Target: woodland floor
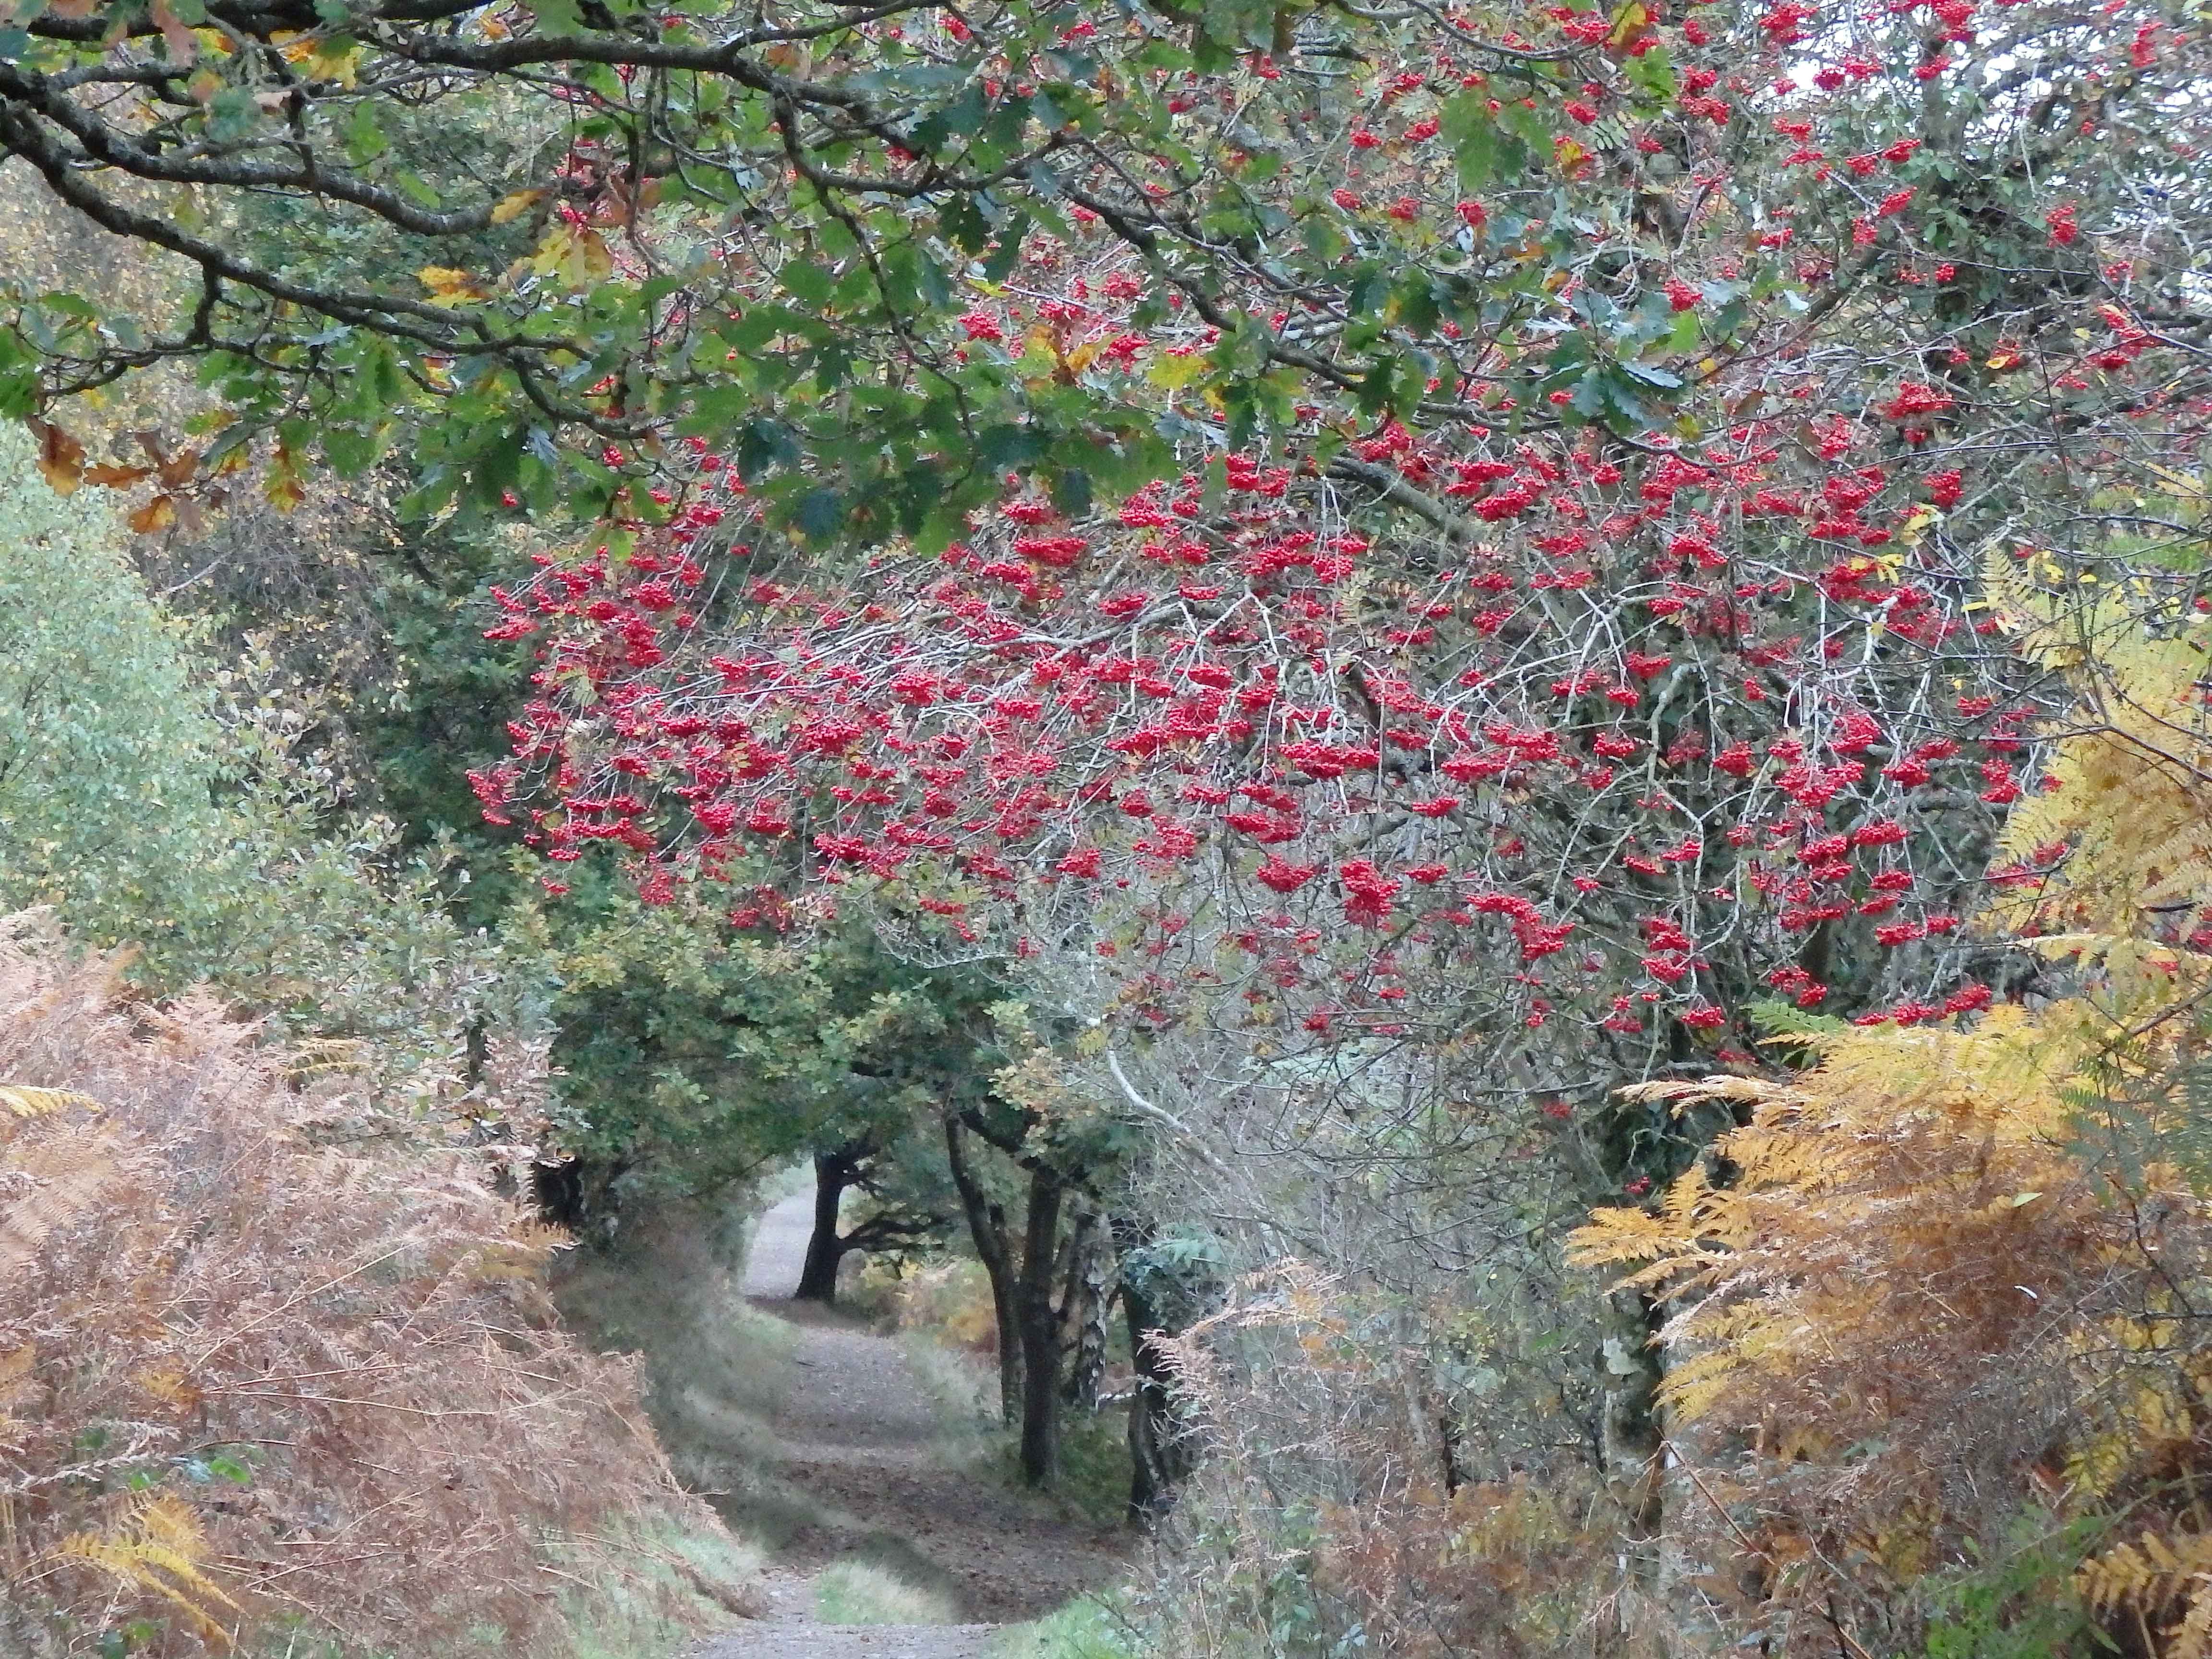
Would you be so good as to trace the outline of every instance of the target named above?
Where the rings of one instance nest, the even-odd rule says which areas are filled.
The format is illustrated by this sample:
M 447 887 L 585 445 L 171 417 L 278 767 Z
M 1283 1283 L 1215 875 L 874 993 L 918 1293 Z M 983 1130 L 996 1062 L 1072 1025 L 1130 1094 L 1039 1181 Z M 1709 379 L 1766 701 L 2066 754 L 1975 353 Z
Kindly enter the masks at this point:
M 808 1237 L 811 1194 L 781 1202 L 761 1219 L 747 1262 L 744 1289 L 753 1305 L 793 1327 L 797 1379 L 772 1419 L 779 1480 L 808 1501 L 777 1543 L 766 1581 L 770 1612 L 702 1646 L 694 1659 L 981 1659 L 1000 1625 L 1030 1620 L 1115 1578 L 1122 1545 L 1113 1533 L 1056 1514 L 947 1454 L 944 1409 L 917 1377 L 899 1343 L 842 1316 L 791 1301 Z M 842 1561 L 864 1561 L 948 1595 L 973 1624 L 832 1626 L 816 1620 L 813 1575 Z

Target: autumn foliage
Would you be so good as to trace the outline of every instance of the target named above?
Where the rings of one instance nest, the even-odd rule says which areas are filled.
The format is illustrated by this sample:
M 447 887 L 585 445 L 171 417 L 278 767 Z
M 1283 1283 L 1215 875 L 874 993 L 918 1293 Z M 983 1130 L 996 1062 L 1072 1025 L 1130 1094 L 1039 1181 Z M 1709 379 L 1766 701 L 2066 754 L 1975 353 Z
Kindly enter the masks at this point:
M 1602 1210 L 1576 1242 L 1585 1261 L 1640 1263 L 1628 1282 L 1652 1288 L 1670 1307 L 1662 1398 L 1678 1440 L 1686 1547 L 1709 1593 L 1747 1620 L 1779 1618 L 1810 1632 L 1845 1607 L 1862 1641 L 1911 1636 L 1914 1583 L 2005 1539 L 2025 1513 L 2054 1534 L 2073 1525 L 2079 1573 L 2028 1592 L 2081 1613 L 2126 1652 L 2193 1656 L 2205 1650 L 2212 1615 L 2197 1566 L 2211 1551 L 2195 1493 L 2212 1449 L 2212 1359 L 2197 1318 L 2212 1266 L 2212 1218 L 2203 1197 L 2201 1004 L 2210 969 L 2197 930 L 2212 879 L 2204 849 L 2208 741 L 2202 683 L 2204 631 L 2118 602 L 2064 605 L 2013 579 L 1995 583 L 2029 653 L 2067 666 L 2081 695 L 2076 726 L 2056 749 L 2059 792 L 2014 816 L 2008 850 L 2039 854 L 2028 871 L 2012 866 L 1996 915 L 2023 929 L 2022 947 L 2069 963 L 2063 997 L 1990 1010 L 1960 1029 L 1837 1028 L 1798 1032 L 1818 1064 L 1789 1082 L 1730 1075 L 1641 1088 L 1677 1103 L 1721 1099 L 1749 1116 L 1651 1208 Z
M 272 1637 L 301 1650 L 426 1652 L 470 1631 L 501 1626 L 522 1652 L 559 1651 L 562 1593 L 586 1561 L 631 1571 L 629 1528 L 662 1515 L 714 1527 L 667 1480 L 626 1362 L 592 1355 L 553 1326 L 540 1280 L 555 1237 L 488 1190 L 481 1157 L 419 1121 L 392 1118 L 352 1088 L 344 1050 L 274 1051 L 204 997 L 157 1011 L 124 1000 L 109 963 L 77 962 L 20 919 L 0 945 L 0 1640 L 12 1656 L 92 1653 L 103 1638 L 150 1655 L 222 1652 Z

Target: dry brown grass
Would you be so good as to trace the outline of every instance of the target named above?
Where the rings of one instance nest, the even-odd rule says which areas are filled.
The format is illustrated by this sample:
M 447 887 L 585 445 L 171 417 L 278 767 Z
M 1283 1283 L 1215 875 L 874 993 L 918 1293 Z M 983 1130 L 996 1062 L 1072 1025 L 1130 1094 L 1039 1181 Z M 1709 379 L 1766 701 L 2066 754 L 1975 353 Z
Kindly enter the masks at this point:
M 291 1064 L 204 999 L 156 1012 L 123 1002 L 110 963 L 76 963 L 16 930 L 0 933 L 0 1084 L 70 1090 L 77 1098 L 0 1100 L 0 1650 L 13 1658 L 98 1651 L 100 1636 L 143 1624 L 132 1649 L 154 1659 L 226 1650 L 289 1625 L 312 1647 L 433 1656 L 496 1632 L 512 1656 L 564 1653 L 563 1603 L 645 1528 L 714 1533 L 714 1519 L 676 1490 L 640 1410 L 633 1364 L 591 1353 L 556 1328 L 542 1287 L 544 1261 L 560 1240 L 485 1188 L 477 1156 L 422 1124 L 411 1133 L 362 1115 L 343 1070 Z M 701 1587 L 678 1572 L 671 1594 L 696 1604 Z

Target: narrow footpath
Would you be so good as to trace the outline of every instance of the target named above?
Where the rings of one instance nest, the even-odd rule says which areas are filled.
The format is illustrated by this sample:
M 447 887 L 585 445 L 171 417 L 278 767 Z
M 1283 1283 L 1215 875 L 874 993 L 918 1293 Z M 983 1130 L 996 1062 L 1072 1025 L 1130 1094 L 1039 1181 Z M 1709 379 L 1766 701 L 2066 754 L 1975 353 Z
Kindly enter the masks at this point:
M 696 1651 L 696 1659 L 984 1659 L 1000 1626 L 1031 1620 L 1117 1577 L 1119 1540 L 962 1467 L 947 1445 L 943 1410 L 915 1376 L 899 1343 L 840 1316 L 790 1300 L 802 1266 L 813 1202 L 809 1194 L 782 1201 L 762 1218 L 748 1259 L 744 1289 L 752 1304 L 794 1327 L 797 1384 L 774 1418 L 780 1479 L 807 1500 L 808 1514 L 782 1542 L 767 1575 L 769 1615 L 721 1635 Z M 827 1625 L 816 1618 L 815 1574 L 848 1561 L 886 1568 L 908 1583 L 943 1594 L 971 1622 L 949 1625 Z

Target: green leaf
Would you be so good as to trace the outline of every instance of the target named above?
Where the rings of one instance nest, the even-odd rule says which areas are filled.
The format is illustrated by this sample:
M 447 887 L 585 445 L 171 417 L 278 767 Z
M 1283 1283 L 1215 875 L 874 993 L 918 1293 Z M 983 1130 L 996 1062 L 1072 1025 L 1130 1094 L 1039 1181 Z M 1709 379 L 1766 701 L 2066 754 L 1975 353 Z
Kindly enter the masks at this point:
M 995 471 L 1018 470 L 1031 465 L 1042 457 L 1043 446 L 1036 432 L 1029 427 L 1009 424 L 997 424 L 982 429 L 976 440 L 976 457 L 987 467 Z
M 401 169 L 393 174 L 393 182 L 401 192 L 418 205 L 427 210 L 436 210 L 442 205 L 441 199 L 435 190 L 425 180 L 411 170 Z
M 798 529 L 811 539 L 825 540 L 834 536 L 844 522 L 846 510 L 843 500 L 836 489 L 826 488 L 817 488 L 807 492 L 800 500 L 793 515 L 793 522 Z
M 345 130 L 343 142 L 349 161 L 356 167 L 365 166 L 383 155 L 391 147 L 379 121 L 374 101 L 363 100 L 355 104 Z
M 1499 157 L 1498 134 L 1482 99 L 1471 93 L 1464 93 L 1449 100 L 1439 115 L 1443 134 L 1452 146 L 1460 187 L 1472 192 L 1486 187 L 1496 175 Z
M 836 279 L 831 273 L 815 263 L 804 259 L 793 259 L 787 262 L 776 273 L 780 284 L 805 304 L 819 308 L 829 303 L 836 288 Z
M 38 382 L 35 357 L 12 329 L 0 329 L 0 420 L 23 420 L 36 413 L 38 406 Z
M 1070 466 L 1056 470 L 1051 479 L 1051 495 L 1054 506 L 1069 519 L 1079 518 L 1091 512 L 1093 502 L 1092 480 L 1090 472 L 1084 468 Z
M 582 21 L 578 0 L 526 0 L 526 6 L 535 19 L 539 33 L 551 36 L 574 35 L 583 33 Z

